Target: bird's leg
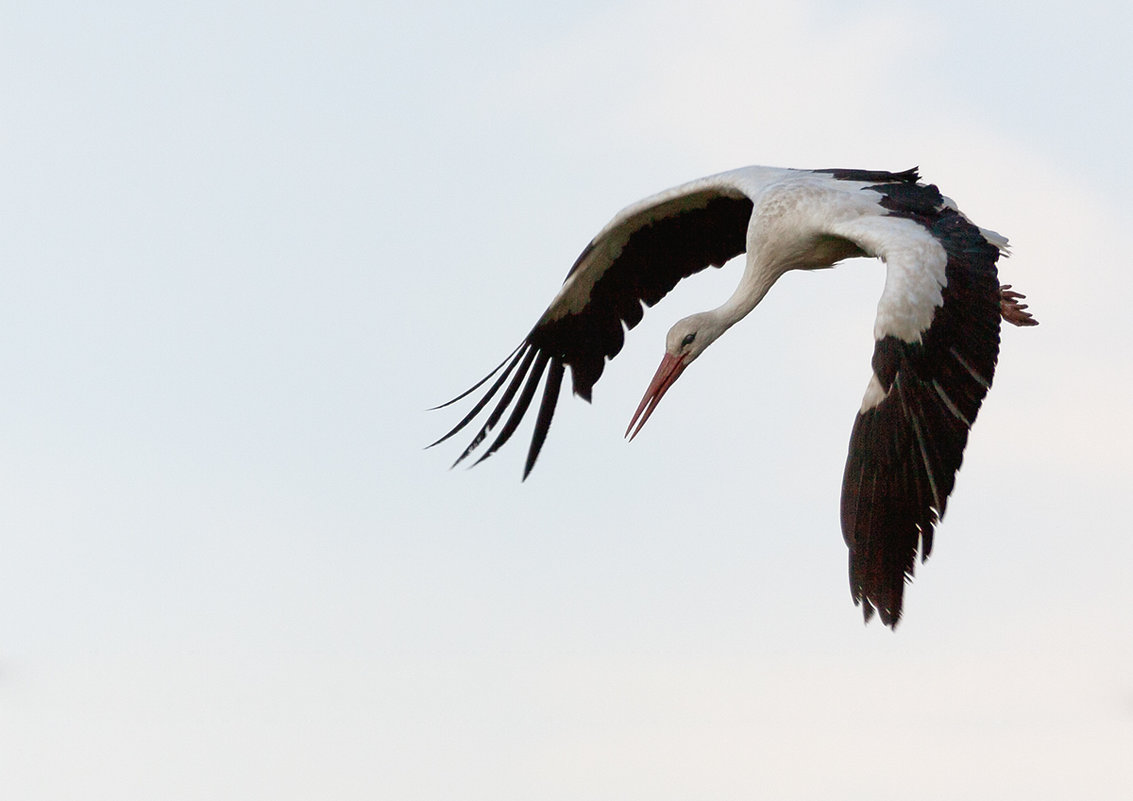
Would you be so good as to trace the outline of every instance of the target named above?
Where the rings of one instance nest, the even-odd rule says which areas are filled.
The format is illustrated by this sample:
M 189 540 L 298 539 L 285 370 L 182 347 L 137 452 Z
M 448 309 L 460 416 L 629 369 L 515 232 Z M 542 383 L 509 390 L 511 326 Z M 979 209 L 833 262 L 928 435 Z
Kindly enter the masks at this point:
M 1026 310 L 1028 306 L 1019 302 L 1026 298 L 1023 294 L 1013 291 L 1010 285 L 1002 285 L 1000 289 L 1000 311 L 1003 319 L 1017 326 L 1031 326 L 1038 325 L 1038 321 Z

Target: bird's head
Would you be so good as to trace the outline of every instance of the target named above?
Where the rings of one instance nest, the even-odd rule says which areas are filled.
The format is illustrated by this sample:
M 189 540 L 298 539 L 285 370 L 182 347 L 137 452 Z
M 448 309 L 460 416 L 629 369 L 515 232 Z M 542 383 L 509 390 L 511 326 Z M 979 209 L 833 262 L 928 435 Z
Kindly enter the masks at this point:
M 727 329 L 711 312 L 702 312 L 682 319 L 672 326 L 666 337 L 666 353 L 627 429 L 626 436 L 632 439 L 642 428 L 664 395 L 685 369 L 713 342 Z

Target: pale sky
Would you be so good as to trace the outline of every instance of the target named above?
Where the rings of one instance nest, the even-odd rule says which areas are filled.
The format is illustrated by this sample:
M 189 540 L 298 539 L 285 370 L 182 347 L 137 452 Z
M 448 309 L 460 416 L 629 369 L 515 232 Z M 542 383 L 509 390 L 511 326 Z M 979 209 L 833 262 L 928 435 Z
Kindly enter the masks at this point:
M 1128 3 L 728 2 L 520 3 L 48 3 L 9 4 L 0 31 L 0 786 L 11 799 L 384 799 L 438 801 L 766 799 L 1127 799 L 1133 796 L 1133 542 L 1128 522 L 1133 278 L 1128 253 L 1133 8 Z M 681 316 L 718 305 L 735 287 L 739 264 L 691 283 L 649 312 L 596 388 L 593 406 L 565 396 L 537 469 L 520 484 L 524 444 L 513 444 L 473 471 L 447 469 L 465 443 L 424 451 L 460 414 L 424 411 L 471 386 L 521 341 L 590 237 L 621 207 L 672 184 L 747 164 L 920 170 L 977 222 L 1012 239 L 1000 276 L 1027 294 L 1040 327 L 1005 330 L 995 383 L 977 422 L 930 561 L 918 568 L 898 631 L 863 623 L 850 598 L 837 508 L 847 440 L 867 379 L 882 265 L 860 259 L 825 273 L 789 275 L 679 382 L 632 445 L 620 436 L 662 355 L 664 331 Z

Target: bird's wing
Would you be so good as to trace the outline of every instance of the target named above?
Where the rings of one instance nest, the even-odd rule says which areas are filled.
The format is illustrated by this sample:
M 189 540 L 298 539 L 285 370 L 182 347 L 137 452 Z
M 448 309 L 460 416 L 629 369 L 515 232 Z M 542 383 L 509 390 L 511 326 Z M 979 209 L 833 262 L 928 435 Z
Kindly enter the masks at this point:
M 566 367 L 570 367 L 574 393 L 589 401 L 606 362 L 622 349 L 625 329 L 633 328 L 643 317 L 643 305 L 653 307 L 682 279 L 711 266 L 720 266 L 746 249 L 746 232 L 754 203 L 743 190 L 743 170 L 700 179 L 650 197 L 623 210 L 587 245 L 571 269 L 560 291 L 521 345 L 494 372 L 449 404 L 474 392 L 496 377 L 468 414 L 434 446 L 470 425 L 499 394 L 497 401 L 456 464 L 468 457 L 507 414 L 506 420 L 479 460 L 484 460 L 509 440 L 529 407 L 544 373 L 547 377 L 524 470 L 524 479 L 532 469 L 549 430 Z
M 885 625 L 895 625 L 900 617 L 904 584 L 913 574 L 918 545 L 924 561 L 931 549 L 934 524 L 943 516 L 970 429 L 993 378 L 999 347 L 1000 299 L 996 263 L 1002 243 L 991 241 L 933 187 L 907 181 L 865 187 L 878 194 L 882 213 L 836 225 L 833 231 L 887 262 L 887 276 L 876 319 L 873 373 L 852 430 L 842 492 L 842 528 L 849 550 L 851 590 L 856 603 L 861 603 L 867 621 L 876 609 Z

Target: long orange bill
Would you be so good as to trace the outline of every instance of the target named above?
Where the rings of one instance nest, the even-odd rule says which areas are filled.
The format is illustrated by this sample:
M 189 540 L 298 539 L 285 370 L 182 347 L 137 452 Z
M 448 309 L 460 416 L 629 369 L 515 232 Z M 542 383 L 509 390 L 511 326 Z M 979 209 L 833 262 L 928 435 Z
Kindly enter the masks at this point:
M 666 353 L 628 427 L 625 436 L 632 440 L 645 424 L 664 395 L 682 373 L 687 365 L 683 359 Z

